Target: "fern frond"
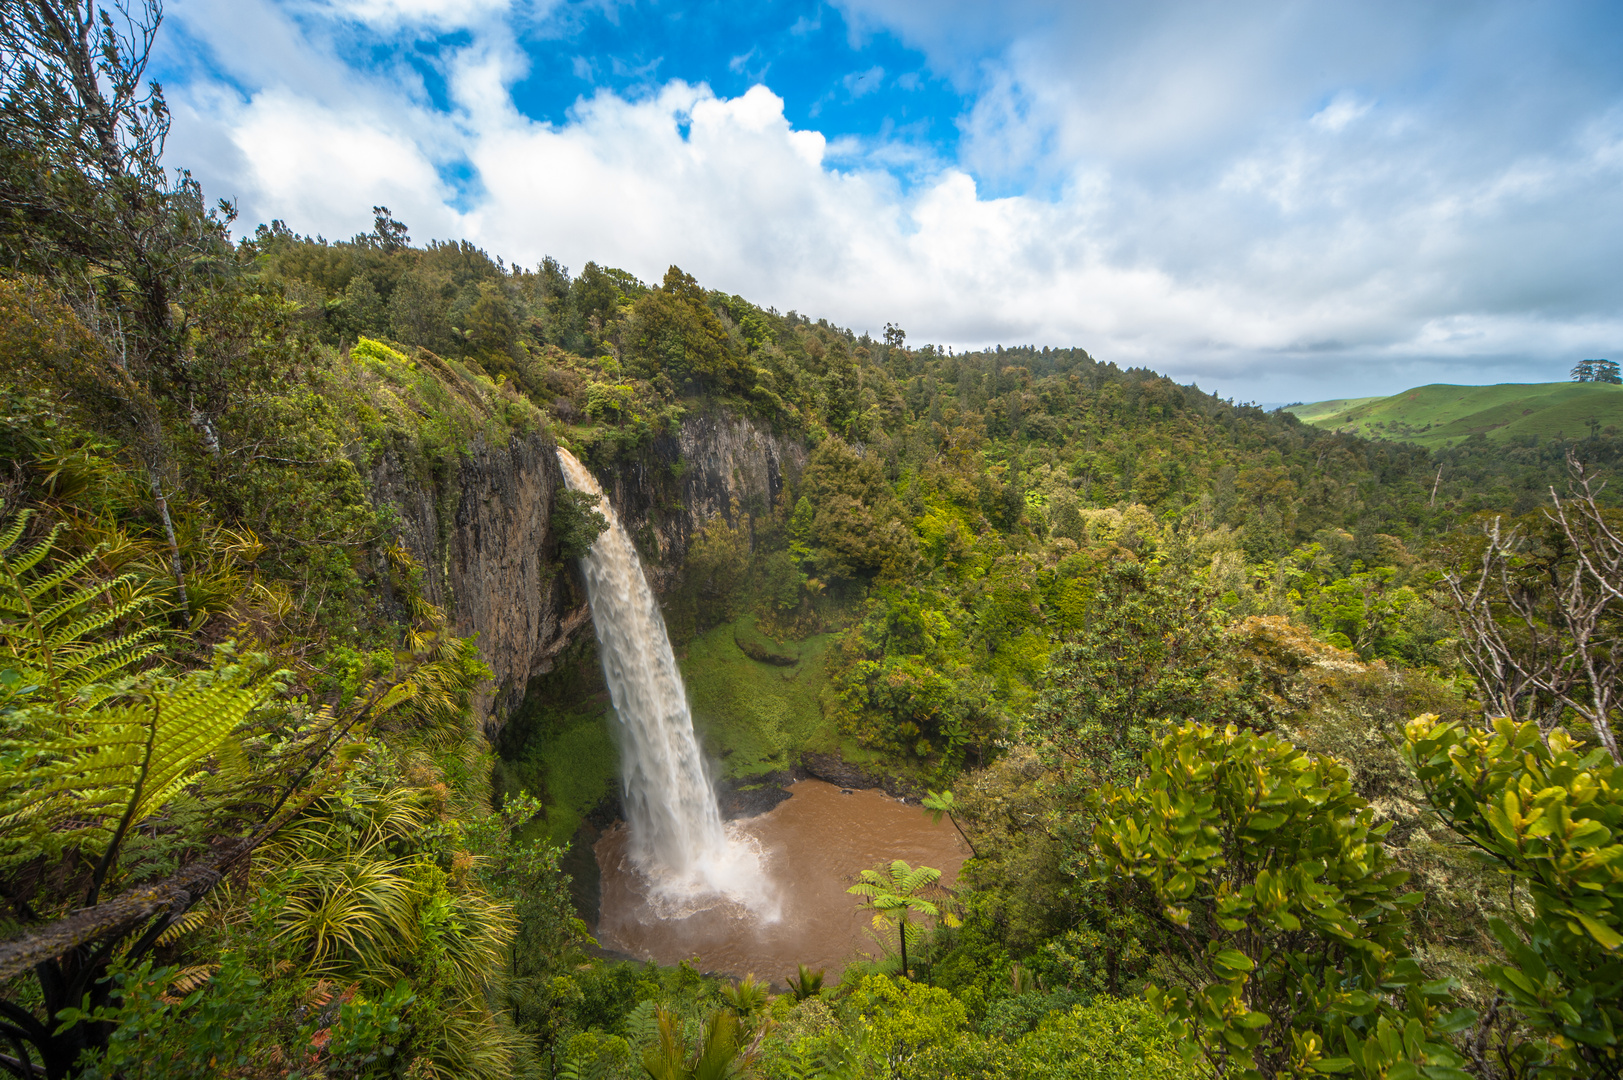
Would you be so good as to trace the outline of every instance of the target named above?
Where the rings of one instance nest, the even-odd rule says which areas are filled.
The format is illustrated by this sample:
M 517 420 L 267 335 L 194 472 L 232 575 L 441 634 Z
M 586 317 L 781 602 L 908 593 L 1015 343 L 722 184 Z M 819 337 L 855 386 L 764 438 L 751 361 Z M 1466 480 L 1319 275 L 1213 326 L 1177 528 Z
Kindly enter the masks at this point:
M 47 536 L 19 555 L 9 554 L 20 536 L 25 514 L 20 514 L 0 537 L 11 542 L 0 548 L 0 658 L 17 667 L 42 675 L 56 710 L 69 707 L 73 699 L 83 696 L 88 688 L 149 659 L 159 650 L 153 639 L 162 631 L 156 624 L 102 640 L 99 636 L 114 624 L 131 616 L 156 599 L 133 573 L 99 581 L 88 569 L 106 548 L 105 543 L 46 569 L 43 565 L 63 530 L 60 522 Z
M 105 643 L 86 651 L 91 658 L 87 661 L 76 654 L 74 668 L 60 684 L 64 697 L 87 697 L 87 703 L 97 700 L 96 695 L 87 695 L 87 690 L 98 684 L 103 684 L 128 668 L 135 666 L 162 652 L 163 644 L 151 643 L 128 650 L 143 639 L 161 633 L 161 628 L 153 627 L 143 629 L 114 641 Z
M 171 995 L 186 996 L 206 985 L 219 967 L 218 963 L 186 967 L 177 971 L 168 988 Z
M 44 538 L 36 542 L 33 547 L 13 558 L 4 558 L 0 563 L 8 574 L 18 577 L 28 573 L 46 557 L 54 548 L 56 540 L 65 526 L 58 522 Z M 20 514 L 14 530 L 8 530 L 8 535 L 13 536 L 12 542 L 0 551 L 7 550 L 16 543 L 16 538 L 20 536 L 21 526 L 32 513 L 25 510 Z
M 151 691 L 147 702 L 70 711 L 62 716 L 63 726 L 54 732 L 33 732 L 30 738 L 0 740 L 0 755 L 8 764 L 0 772 L 0 869 L 43 855 L 54 855 L 75 844 L 97 853 L 104 851 L 122 817 L 135 824 L 153 815 L 197 776 L 199 767 L 270 693 L 270 683 L 243 666 L 193 674 L 170 688 Z
M 194 910 L 187 913 L 161 933 L 157 939 L 157 944 L 166 946 L 176 943 L 183 937 L 193 932 L 209 920 L 210 914 L 205 910 Z M 188 993 L 194 986 L 179 989 L 179 983 L 186 973 L 201 971 L 205 973 L 203 981 L 206 981 L 206 975 L 213 968 L 203 967 L 184 969 L 177 977 L 175 985 L 180 993 Z
M 932 883 L 940 878 L 941 874 L 939 870 L 933 868 L 921 866 L 907 870 L 899 876 L 896 887 L 896 891 L 904 895 L 910 895 L 916 892 L 925 885 Z M 901 863 L 901 867 L 906 867 L 906 863 Z
M 19 512 L 9 525 L 0 532 L 0 553 L 7 551 L 17 543 L 33 513 L 32 509 L 26 508 Z M 0 508 L 5 504 L 0 499 Z
M 91 564 L 102 551 L 102 545 L 61 564 L 41 578 L 32 579 L 22 586 L 22 592 L 31 600 L 40 598 L 75 577 Z M 24 574 L 28 572 L 39 559 L 35 559 L 26 566 L 11 565 L 7 568 L 20 582 Z M 40 558 L 50 550 L 61 527 L 57 526 L 52 532 L 34 551 L 42 547 L 46 551 L 38 553 Z M 35 614 L 41 622 L 49 622 L 54 616 L 47 610 Z M 96 592 L 90 592 L 75 603 L 82 603 L 95 596 Z
M 632 1009 L 624 1021 L 626 1038 L 632 1047 L 637 1048 L 646 1047 L 657 1039 L 660 1033 L 660 1009 L 655 1001 L 645 1000 Z
M 251 774 L 251 766 L 240 739 L 233 737 L 223 741 L 214 753 L 219 766 L 218 776 L 229 784 L 247 780 Z
M 137 596 L 112 604 L 98 611 L 89 613 L 72 622 L 62 622 L 70 613 L 100 597 L 108 590 L 134 581 L 134 575 L 124 575 L 109 582 L 79 589 L 35 612 L 31 622 L 38 631 L 37 640 L 54 649 L 81 638 L 148 603 L 148 598 Z

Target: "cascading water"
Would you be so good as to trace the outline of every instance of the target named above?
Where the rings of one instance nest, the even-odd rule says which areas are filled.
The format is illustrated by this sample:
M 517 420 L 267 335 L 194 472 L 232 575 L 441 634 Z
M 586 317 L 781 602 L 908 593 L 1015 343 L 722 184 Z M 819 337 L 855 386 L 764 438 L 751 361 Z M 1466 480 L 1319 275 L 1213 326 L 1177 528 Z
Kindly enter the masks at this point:
M 681 917 L 720 903 L 735 902 L 763 921 L 776 918 L 777 905 L 758 845 L 745 835 L 728 835 L 695 736 L 685 690 L 657 603 L 631 542 L 592 474 L 562 447 L 558 455 L 568 488 L 597 495 L 608 525 L 582 561 L 601 660 L 617 721 L 621 747 L 623 804 L 629 831 L 631 861 L 648 880 L 667 917 Z

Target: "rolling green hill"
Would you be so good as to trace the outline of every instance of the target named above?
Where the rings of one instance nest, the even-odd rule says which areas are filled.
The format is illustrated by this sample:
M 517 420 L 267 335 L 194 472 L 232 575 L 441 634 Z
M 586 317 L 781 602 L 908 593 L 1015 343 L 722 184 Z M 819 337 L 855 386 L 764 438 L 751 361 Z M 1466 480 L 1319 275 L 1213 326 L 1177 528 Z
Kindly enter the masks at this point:
M 1287 407 L 1287 411 L 1313 426 L 1371 437 L 1412 442 L 1435 448 L 1454 445 L 1477 433 L 1499 442 L 1530 435 L 1540 439 L 1584 437 L 1594 430 L 1623 427 L 1623 386 L 1601 383 L 1562 382 L 1476 386 L 1437 384 L 1417 387 L 1389 397 L 1334 400 Z
M 1292 413 L 1306 423 L 1314 424 L 1340 413 L 1373 402 L 1384 400 L 1380 397 L 1366 397 L 1364 398 L 1334 399 L 1308 404 L 1300 404 L 1286 407 L 1284 411 Z

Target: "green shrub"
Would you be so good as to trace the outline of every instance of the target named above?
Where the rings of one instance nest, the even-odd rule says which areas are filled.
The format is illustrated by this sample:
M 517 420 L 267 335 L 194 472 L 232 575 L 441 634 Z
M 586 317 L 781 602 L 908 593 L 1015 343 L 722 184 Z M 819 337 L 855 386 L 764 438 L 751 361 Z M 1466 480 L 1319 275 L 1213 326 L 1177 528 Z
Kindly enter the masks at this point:
M 1077 1005 L 1069 1011 L 1052 1013 L 1032 1032 L 1018 1041 L 1016 1053 L 1020 1080 L 1182 1080 L 1199 1076 L 1199 1071 L 1183 1062 L 1165 1016 L 1141 1000 L 1100 997 L 1089 1005 Z
M 1488 859 L 1497 864 L 1531 900 L 1519 902 L 1515 925 L 1493 918 L 1492 928 L 1512 963 L 1487 965 L 1484 972 L 1535 1033 L 1538 1041 L 1517 1045 L 1513 1039 L 1499 1051 L 1508 1062 L 1543 1062 L 1543 1074 L 1608 1077 L 1623 1076 L 1623 845 L 1623 775 L 1605 750 L 1578 743 L 1562 728 L 1543 736 L 1536 721 L 1495 720 L 1491 731 L 1473 731 L 1428 714 L 1416 718 L 1406 729 L 1406 751 L 1434 807 Z
M 1160 739 L 1144 756 L 1144 775 L 1130 788 L 1110 786 L 1101 795 L 1096 874 L 1100 880 L 1132 880 L 1153 892 L 1158 917 L 1180 947 L 1179 975 L 1148 991 L 1151 1004 L 1168 1012 L 1178 1034 L 1222 1074 L 1251 1079 L 1329 1070 L 1382 1078 L 1395 1066 L 1417 1075 L 1453 1076 L 1460 1061 L 1443 1035 L 1471 1022 L 1469 1010 L 1442 1015 L 1450 987 L 1425 982 L 1406 945 L 1407 916 L 1422 897 L 1400 892 L 1409 875 L 1392 867 L 1382 843 L 1390 825 L 1376 826 L 1369 803 L 1354 793 L 1345 765 L 1304 753 L 1276 735 L 1190 724 Z

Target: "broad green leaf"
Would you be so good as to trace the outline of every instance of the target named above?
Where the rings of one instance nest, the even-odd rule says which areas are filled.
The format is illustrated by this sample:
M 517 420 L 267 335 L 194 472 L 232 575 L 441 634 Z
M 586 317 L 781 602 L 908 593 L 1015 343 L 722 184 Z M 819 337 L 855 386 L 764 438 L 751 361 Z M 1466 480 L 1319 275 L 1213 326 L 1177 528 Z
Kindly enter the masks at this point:
M 1581 913 L 1575 913 L 1577 918 L 1584 928 L 1607 950 L 1615 950 L 1623 945 L 1623 936 L 1606 924 L 1588 915 Z

